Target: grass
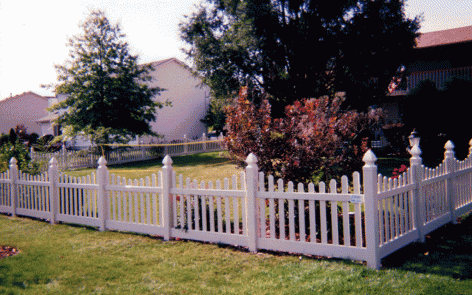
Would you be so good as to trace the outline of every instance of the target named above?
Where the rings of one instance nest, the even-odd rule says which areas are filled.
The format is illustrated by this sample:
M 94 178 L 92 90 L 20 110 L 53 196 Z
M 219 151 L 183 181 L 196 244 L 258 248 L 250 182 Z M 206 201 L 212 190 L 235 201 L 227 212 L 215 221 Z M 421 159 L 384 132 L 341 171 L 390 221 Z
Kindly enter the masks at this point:
M 346 260 L 318 259 L 310 257 L 263 252 L 255 254 L 232 247 L 188 241 L 164 241 L 157 237 L 117 232 L 100 232 L 90 228 L 63 224 L 52 225 L 48 223 L 27 218 L 14 218 L 0 215 L 0 243 L 15 246 L 20 250 L 20 254 L 0 260 L 0 294 L 200 294 L 429 294 L 472 294 L 472 215 L 466 218 L 461 225 L 448 225 L 447 229 L 431 234 L 424 245 L 413 245 L 384 259 L 382 271 L 374 271 L 363 265 Z
M 210 181 L 214 182 L 218 179 L 222 181 L 226 178 L 230 179 L 235 174 L 239 177 L 240 172 L 245 171 L 238 167 L 235 163 L 229 160 L 227 152 L 210 152 L 183 156 L 179 156 L 172 158 L 173 162 L 172 166 L 177 175 L 183 174 L 184 178 L 188 177 L 192 180 L 196 178 L 199 182 L 203 180 L 207 182 Z M 110 174 L 114 173 L 116 175 L 130 179 L 137 179 L 146 177 L 161 170 L 163 166 L 162 159 L 109 166 Z M 379 158 L 377 162 L 378 168 L 378 172 L 384 176 L 391 177 L 394 168 L 398 168 L 403 164 L 409 167 L 409 159 L 405 158 Z M 66 171 L 65 173 L 72 176 L 86 176 L 97 170 L 89 167 L 89 169 L 82 169 Z
M 203 180 L 207 182 L 211 181 L 215 182 L 218 179 L 222 181 L 226 178 L 231 179 L 232 175 L 236 174 L 239 179 L 239 173 L 244 170 L 239 168 L 227 158 L 227 152 L 213 152 L 209 153 L 203 153 L 191 155 L 174 157 L 172 166 L 178 177 L 181 173 L 185 178 L 188 177 L 192 180 L 196 178 L 199 182 Z M 111 166 L 108 167 L 110 174 L 114 173 L 115 175 L 132 179 L 137 179 L 146 177 L 161 170 L 163 166 L 162 159 L 157 160 L 147 161 Z M 89 175 L 97 169 L 80 169 L 80 170 L 65 171 L 66 174 L 78 177 Z

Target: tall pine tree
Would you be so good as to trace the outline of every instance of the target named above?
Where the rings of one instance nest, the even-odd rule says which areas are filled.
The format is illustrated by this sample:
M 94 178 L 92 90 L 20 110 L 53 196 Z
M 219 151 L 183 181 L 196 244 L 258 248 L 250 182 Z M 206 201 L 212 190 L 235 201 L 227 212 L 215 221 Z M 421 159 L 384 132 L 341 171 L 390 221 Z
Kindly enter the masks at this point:
M 56 94 L 66 94 L 68 98 L 53 106 L 51 110 L 66 109 L 54 123 L 63 126 L 65 136 L 75 136 L 79 135 L 87 137 L 94 143 L 127 142 L 139 135 L 157 135 L 151 129 L 149 123 L 156 120 L 155 114 L 156 108 L 162 108 L 165 104 L 152 100 L 153 96 L 159 93 L 163 89 L 147 87 L 146 82 L 152 79 L 149 73 L 152 69 L 149 65 L 140 66 L 137 62 L 139 57 L 130 54 L 128 44 L 124 41 L 125 35 L 121 33 L 120 25 L 111 25 L 102 11 L 94 11 L 81 26 L 83 33 L 70 38 L 68 45 L 70 47 L 69 60 L 63 65 L 56 65 L 59 82 L 55 89 Z

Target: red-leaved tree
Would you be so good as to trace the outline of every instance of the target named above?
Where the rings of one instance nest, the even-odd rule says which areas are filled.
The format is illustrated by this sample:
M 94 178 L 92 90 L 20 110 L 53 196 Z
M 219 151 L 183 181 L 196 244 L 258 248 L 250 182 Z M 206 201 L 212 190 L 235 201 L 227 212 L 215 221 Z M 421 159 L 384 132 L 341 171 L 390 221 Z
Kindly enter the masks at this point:
M 326 97 L 315 99 L 304 99 L 286 107 L 285 112 L 285 117 L 281 119 L 272 119 L 269 101 L 263 99 L 258 108 L 247 99 L 247 90 L 243 88 L 234 104 L 226 109 L 227 116 L 226 127 L 228 132 L 225 142 L 231 155 L 243 165 L 246 158 L 252 151 L 257 157 L 260 170 L 277 178 L 281 178 L 285 181 L 304 182 L 326 180 L 330 178 L 338 178 L 343 175 L 349 175 L 353 172 L 362 168 L 362 156 L 367 150 L 367 139 L 359 135 L 364 133 L 379 120 L 380 114 L 374 111 L 367 113 L 360 113 L 356 111 L 341 111 L 342 96 L 338 96 L 333 99 Z

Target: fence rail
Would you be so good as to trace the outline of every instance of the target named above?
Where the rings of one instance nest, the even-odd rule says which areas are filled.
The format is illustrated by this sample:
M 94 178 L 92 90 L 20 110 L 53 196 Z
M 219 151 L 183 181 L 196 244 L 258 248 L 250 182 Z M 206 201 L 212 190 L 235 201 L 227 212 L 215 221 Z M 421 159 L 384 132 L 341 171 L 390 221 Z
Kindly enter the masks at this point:
M 208 182 L 184 179 L 173 171 L 171 158 L 167 155 L 164 159 L 162 171 L 144 179 L 134 180 L 109 174 L 106 158 L 99 158 L 97 171 L 85 177 L 71 177 L 59 172 L 58 161 L 52 158 L 47 172 L 37 176 L 31 176 L 18 171 L 16 159 L 11 159 L 9 170 L 0 174 L 0 213 L 30 216 L 50 220 L 51 223 L 66 222 L 95 226 L 102 230 L 121 230 L 163 236 L 165 240 L 180 238 L 245 246 L 251 251 L 262 249 L 320 255 L 366 261 L 369 267 L 379 269 L 382 258 L 412 242 L 423 241 L 426 234 L 449 222 L 455 222 L 458 216 L 472 210 L 472 155 L 462 162 L 455 159 L 452 142 L 447 142 L 444 162 L 434 170 L 423 166 L 418 145 L 411 149 L 410 168 L 397 178 L 388 178 L 377 174 L 376 157 L 370 149 L 364 156 L 363 174 L 354 173 L 350 182 L 344 175 L 339 185 L 334 179 L 328 183 L 308 184 L 285 183 L 259 171 L 256 156 L 251 153 L 247 159 L 247 166 L 244 172 L 222 181 Z
M 127 163 L 155 159 L 168 155 L 173 156 L 187 155 L 196 153 L 216 151 L 220 151 L 225 149 L 222 135 L 217 139 L 209 140 L 204 133 L 202 138 L 193 141 L 185 139 L 180 143 L 164 144 L 146 145 L 124 146 L 115 145 L 117 149 L 109 152 L 105 155 L 108 165 L 122 164 Z M 91 150 L 71 151 L 67 151 L 64 147 L 61 151 L 53 153 L 43 153 L 31 151 L 31 159 L 37 162 L 45 162 L 43 170 L 47 170 L 47 161 L 54 157 L 58 162 L 59 169 L 62 170 L 82 168 L 96 168 L 100 155 L 92 152 Z

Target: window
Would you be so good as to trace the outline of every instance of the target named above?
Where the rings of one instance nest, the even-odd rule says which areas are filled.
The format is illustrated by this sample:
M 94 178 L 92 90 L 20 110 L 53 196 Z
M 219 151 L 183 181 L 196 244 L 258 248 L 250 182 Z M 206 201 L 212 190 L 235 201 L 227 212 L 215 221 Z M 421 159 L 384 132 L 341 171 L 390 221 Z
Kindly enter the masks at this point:
M 59 125 L 54 125 L 53 127 L 54 131 L 53 129 L 53 135 L 56 136 L 61 135 L 62 133 L 61 126 Z

